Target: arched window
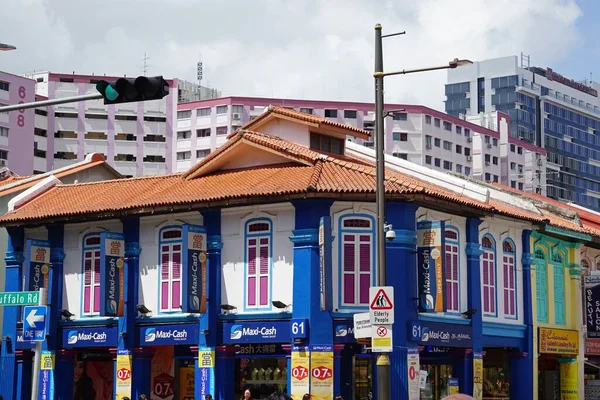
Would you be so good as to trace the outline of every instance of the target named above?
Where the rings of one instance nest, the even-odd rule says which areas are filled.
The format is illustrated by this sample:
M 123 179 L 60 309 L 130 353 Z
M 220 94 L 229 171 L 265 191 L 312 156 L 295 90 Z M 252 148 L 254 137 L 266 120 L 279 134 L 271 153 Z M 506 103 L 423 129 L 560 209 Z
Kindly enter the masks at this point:
M 555 251 L 552 258 L 552 262 L 554 279 L 554 297 L 555 319 L 555 324 L 563 325 L 566 323 L 565 296 L 565 274 L 564 269 L 563 256 L 560 251 Z
M 367 306 L 369 301 L 369 291 L 372 281 L 372 277 L 374 246 L 374 223 L 371 218 L 354 215 L 341 218 L 341 253 L 340 257 L 341 271 L 340 287 L 341 301 L 341 307 L 352 307 Z
M 459 312 L 460 300 L 459 277 L 459 273 L 460 267 L 458 230 L 453 227 L 446 227 L 445 232 L 445 263 L 446 285 L 446 308 L 448 312 Z
M 181 312 L 181 286 L 182 272 L 181 268 L 182 256 L 182 230 L 180 226 L 171 226 L 161 229 L 159 234 L 160 266 L 160 312 Z
M 100 234 L 96 233 L 91 233 L 83 237 L 83 299 L 82 316 L 91 316 L 98 315 L 100 311 L 100 263 L 101 259 L 100 254 Z
M 504 313 L 505 317 L 513 318 L 517 317 L 516 303 L 517 299 L 516 290 L 516 267 L 515 263 L 516 257 L 516 251 L 514 243 L 511 238 L 503 241 L 503 255 L 502 259 L 503 277 L 503 291 Z
M 547 265 L 545 253 L 541 248 L 537 248 L 534 253 L 535 255 L 536 297 L 537 322 L 546 323 L 548 320 L 548 307 L 547 294 L 548 290 L 547 277 Z
M 272 240 L 272 223 L 270 219 L 262 218 L 249 220 L 246 224 L 245 242 L 246 246 L 245 253 L 246 260 L 245 295 L 245 309 L 271 308 L 271 270 L 272 256 L 271 252 Z
M 582 259 L 580 265 L 581 269 L 587 271 L 589 271 L 589 261 L 586 259 Z
M 491 315 L 496 315 L 497 312 L 496 307 L 496 270 L 495 243 L 491 235 L 485 235 L 482 240 L 482 248 L 483 252 L 482 256 L 483 260 L 482 261 L 483 303 L 484 314 Z

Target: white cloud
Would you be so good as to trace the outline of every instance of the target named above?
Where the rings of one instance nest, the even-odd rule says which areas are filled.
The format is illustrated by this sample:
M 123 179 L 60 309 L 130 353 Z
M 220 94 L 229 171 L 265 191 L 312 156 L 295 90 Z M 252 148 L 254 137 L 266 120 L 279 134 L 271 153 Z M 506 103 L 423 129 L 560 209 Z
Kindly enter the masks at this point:
M 580 41 L 574 22 L 582 14 L 575 1 L 563 0 L 442 0 L 267 0 L 251 2 L 242 0 L 194 1 L 189 0 L 141 2 L 137 0 L 47 0 L 3 1 L 4 18 L 3 32 L 11 32 L 0 40 L 17 45 L 19 50 L 2 55 L 2 68 L 16 73 L 45 68 L 60 72 L 123 74 L 140 74 L 144 51 L 149 55 L 149 73 L 194 80 L 196 63 L 200 53 L 204 62 L 205 82 L 222 90 L 224 94 L 366 101 L 373 101 L 373 43 L 375 23 L 382 23 L 385 34 L 406 29 L 407 35 L 386 39 L 384 53 L 386 70 L 441 65 L 456 57 L 475 60 L 524 53 L 531 54 L 532 65 L 548 65 L 565 57 Z M 444 71 L 386 78 L 386 100 L 428 104 L 442 110 Z M 162 21 L 159 29 L 144 21 Z

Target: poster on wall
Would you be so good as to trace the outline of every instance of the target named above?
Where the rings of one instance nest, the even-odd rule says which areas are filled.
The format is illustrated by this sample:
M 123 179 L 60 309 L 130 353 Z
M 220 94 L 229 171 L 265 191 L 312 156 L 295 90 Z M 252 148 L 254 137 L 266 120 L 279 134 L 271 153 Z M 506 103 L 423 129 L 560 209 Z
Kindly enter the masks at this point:
M 293 400 L 301 400 L 304 394 L 310 392 L 310 352 L 308 346 L 293 346 L 291 354 L 291 384 L 290 393 Z
M 408 372 L 408 400 L 420 400 L 419 379 L 420 363 L 419 348 L 414 348 L 408 348 L 407 358 Z
M 120 317 L 124 315 L 124 273 L 124 236 L 120 233 L 106 232 L 102 232 L 100 236 L 101 240 L 100 279 L 101 283 L 100 294 L 100 315 L 105 316 Z
M 479 352 L 474 352 L 473 355 L 473 398 L 476 400 L 482 400 L 483 396 L 483 354 Z
M 175 373 L 174 346 L 156 346 L 151 365 L 151 391 L 150 400 L 173 400 L 174 396 Z
M 116 388 L 117 398 L 120 399 L 127 397 L 131 398 L 132 386 L 132 361 L 131 352 L 128 350 L 117 350 L 116 371 Z
M 444 221 L 420 221 L 417 225 L 417 239 L 418 263 L 417 268 L 419 303 L 420 312 L 445 312 L 445 296 L 444 250 Z
M 322 311 L 332 310 L 332 261 L 331 219 L 328 215 L 320 218 L 319 233 L 319 248 L 320 270 L 320 303 Z
M 183 227 L 183 258 L 182 262 L 183 272 L 182 312 L 187 313 L 206 313 L 206 279 L 207 271 L 206 267 L 207 257 L 207 237 L 205 228 L 202 226 L 185 224 Z
M 40 288 L 48 289 L 49 276 L 50 250 L 50 244 L 48 241 L 33 239 L 28 239 L 26 245 L 25 264 L 25 268 L 24 272 L 25 276 L 25 291 L 39 291 Z M 47 296 L 48 290 L 44 291 L 45 300 L 43 298 L 43 304 L 47 304 Z
M 587 336 L 589 338 L 600 338 L 600 276 L 598 275 L 584 276 L 585 297 Z
M 194 400 L 195 392 L 195 373 L 194 364 L 193 360 L 182 360 L 182 364 L 179 369 L 179 383 L 178 400 Z
M 573 362 L 560 362 L 560 400 L 578 400 L 578 367 L 577 363 L 575 359 L 573 359 Z
M 310 389 L 311 399 L 318 400 L 333 400 L 333 388 L 334 390 L 333 373 L 334 364 L 333 355 L 333 346 L 329 345 L 313 345 L 311 349 L 310 360 L 310 368 L 311 372 Z
M 98 353 L 90 352 L 84 352 L 79 354 L 79 358 L 75 361 L 74 372 L 73 391 L 74 395 L 73 400 L 80 400 L 95 399 L 98 400 L 113 400 L 114 364 L 109 353 L 105 352 Z

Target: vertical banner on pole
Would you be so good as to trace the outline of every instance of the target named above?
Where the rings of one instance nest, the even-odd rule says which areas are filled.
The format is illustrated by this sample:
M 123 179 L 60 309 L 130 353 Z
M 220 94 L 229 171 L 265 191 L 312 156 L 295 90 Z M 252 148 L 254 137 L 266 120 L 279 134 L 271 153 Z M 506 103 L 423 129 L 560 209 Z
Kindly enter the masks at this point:
M 444 256 L 444 221 L 420 221 L 417 225 L 417 232 L 418 272 L 418 281 L 419 307 L 423 312 L 445 312 L 445 285 Z
M 473 355 L 473 398 L 476 400 L 482 400 L 483 396 L 483 354 L 480 352 L 474 352 Z
M 183 301 L 181 306 L 184 313 L 200 313 L 202 314 L 206 312 L 206 283 L 207 237 L 205 227 L 185 224 L 183 228 L 182 276 L 183 278 L 182 297 Z
M 43 400 L 54 400 L 54 362 L 55 360 L 54 353 L 50 351 L 42 351 L 41 356 L 41 362 L 40 366 L 41 372 L 40 376 L 39 389 L 38 399 Z
M 26 244 L 25 265 L 24 271 L 25 281 L 25 291 L 38 291 L 42 288 L 45 288 L 42 304 L 47 304 L 47 298 L 49 283 L 50 243 L 47 241 L 34 239 L 28 239 Z
M 215 353 L 214 348 L 206 347 L 202 347 L 199 349 L 198 360 L 198 367 L 200 370 L 200 382 L 195 383 L 200 386 L 200 395 L 202 400 L 208 394 L 215 396 L 215 380 L 214 376 L 215 358 Z
M 578 393 L 578 367 L 576 359 L 559 359 L 560 367 L 560 400 L 575 400 L 579 398 Z
M 101 283 L 100 290 L 100 315 L 105 316 L 120 317 L 124 315 L 124 237 L 122 233 L 105 232 L 101 232 L 101 249 L 100 272 Z
M 117 399 L 122 399 L 123 397 L 127 397 L 131 398 L 132 393 L 132 361 L 131 352 L 128 350 L 117 350 L 116 377 L 117 378 L 116 385 L 116 391 Z
M 310 352 L 308 346 L 293 346 L 291 356 L 291 384 L 290 393 L 293 400 L 301 400 L 304 394 L 310 392 Z
M 313 345 L 310 357 L 311 377 L 310 388 L 311 398 L 317 400 L 333 400 L 333 393 L 334 385 L 333 376 L 334 360 L 333 345 Z

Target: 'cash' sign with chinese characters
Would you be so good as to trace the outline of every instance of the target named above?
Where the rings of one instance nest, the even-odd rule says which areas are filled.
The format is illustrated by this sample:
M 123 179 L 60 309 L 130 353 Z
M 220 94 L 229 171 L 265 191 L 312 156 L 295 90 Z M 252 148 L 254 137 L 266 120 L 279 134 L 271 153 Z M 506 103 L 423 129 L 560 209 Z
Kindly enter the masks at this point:
M 202 314 L 206 312 L 206 286 L 207 239 L 207 235 L 204 227 L 195 225 L 183 225 L 183 276 L 182 311 L 185 313 L 200 313 Z
M 420 310 L 426 312 L 445 312 L 445 296 L 444 292 L 445 288 L 444 257 L 444 221 L 420 221 L 417 225 L 417 234 L 418 242 L 417 246 L 418 256 L 418 284 L 419 306 Z
M 124 279 L 125 275 L 124 252 L 124 236 L 120 233 L 104 232 L 100 234 L 101 242 L 100 279 L 101 282 L 100 295 L 100 316 L 106 316 L 119 317 L 124 315 Z
M 590 276 L 585 276 L 584 280 L 585 294 L 586 315 L 587 337 L 590 338 L 600 338 L 600 275 L 592 275 Z
M 25 268 L 25 291 L 38 291 L 42 288 L 48 289 L 50 254 L 50 244 L 48 241 L 33 239 L 28 239 L 26 245 Z

